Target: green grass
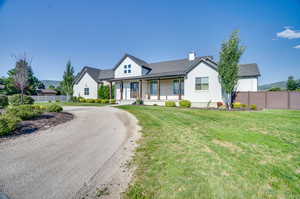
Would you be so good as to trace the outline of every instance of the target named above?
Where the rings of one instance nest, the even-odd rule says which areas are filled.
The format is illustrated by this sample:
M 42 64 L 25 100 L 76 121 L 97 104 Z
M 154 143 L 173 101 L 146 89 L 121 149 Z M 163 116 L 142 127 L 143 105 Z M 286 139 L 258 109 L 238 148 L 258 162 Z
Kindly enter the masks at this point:
M 143 128 L 142 132 L 143 136 L 135 155 L 134 162 L 138 167 L 135 174 L 134 184 L 127 191 L 125 198 L 136 199 L 232 199 L 248 198 L 252 199 L 261 198 L 271 199 L 275 198 L 290 199 L 300 198 L 300 111 L 273 110 L 252 112 L 244 111 L 234 112 L 190 109 L 144 106 L 121 106 L 120 108 L 128 111 L 135 115 Z
M 92 103 L 88 103 L 72 102 L 51 102 L 54 103 L 55 103 L 62 106 L 104 106 L 109 104 Z M 45 102 L 39 102 L 37 103 L 36 104 L 50 105 L 51 103 Z

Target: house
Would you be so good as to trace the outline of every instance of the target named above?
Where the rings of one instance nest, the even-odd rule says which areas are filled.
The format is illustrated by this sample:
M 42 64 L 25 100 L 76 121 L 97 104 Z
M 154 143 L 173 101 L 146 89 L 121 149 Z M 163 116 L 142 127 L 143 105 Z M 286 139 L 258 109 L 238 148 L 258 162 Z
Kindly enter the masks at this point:
M 101 84 L 115 85 L 115 97 L 118 103 L 123 104 L 128 104 L 132 103 L 137 99 L 142 99 L 144 104 L 151 105 L 155 104 L 163 106 L 166 100 L 172 100 L 178 102 L 183 99 L 191 100 L 192 106 L 197 107 L 216 106 L 217 102 L 224 101 L 222 88 L 219 79 L 217 68 L 217 64 L 211 56 L 201 56 L 197 57 L 194 53 L 189 53 L 188 58 L 175 60 L 150 63 L 126 53 L 113 68 L 108 70 L 104 70 L 88 67 L 84 67 L 76 79 L 74 86 L 74 95 L 89 98 L 97 98 L 97 90 Z M 257 64 L 239 64 L 239 78 L 236 91 L 257 91 L 258 83 L 258 78 L 260 74 Z
M 56 91 L 52 89 L 38 89 L 37 91 L 37 95 L 42 96 L 53 96 L 57 94 L 57 91 Z

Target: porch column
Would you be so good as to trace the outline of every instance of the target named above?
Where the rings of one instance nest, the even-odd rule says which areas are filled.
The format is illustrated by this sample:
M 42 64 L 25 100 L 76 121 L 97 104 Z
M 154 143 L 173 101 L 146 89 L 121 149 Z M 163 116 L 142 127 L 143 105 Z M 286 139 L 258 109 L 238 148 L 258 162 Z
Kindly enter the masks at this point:
M 109 89 L 110 95 L 110 99 L 112 99 L 112 82 L 110 80 L 109 85 Z
M 120 99 L 123 100 L 123 81 L 121 81 L 120 84 Z
M 142 99 L 142 80 L 139 80 L 139 99 Z
M 182 97 L 181 88 L 181 81 L 183 80 L 179 79 L 179 94 L 178 98 L 180 101 Z
M 160 100 L 160 79 L 158 79 L 158 86 L 157 99 Z
M 147 80 L 147 96 L 149 101 L 150 99 L 150 88 L 151 84 L 150 86 L 150 80 Z

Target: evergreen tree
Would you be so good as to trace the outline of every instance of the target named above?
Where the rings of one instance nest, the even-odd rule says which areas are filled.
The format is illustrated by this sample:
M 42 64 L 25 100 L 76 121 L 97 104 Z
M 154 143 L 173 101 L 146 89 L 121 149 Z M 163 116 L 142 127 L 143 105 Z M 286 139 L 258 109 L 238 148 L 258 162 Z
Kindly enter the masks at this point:
M 66 68 L 64 72 L 63 79 L 62 83 L 61 84 L 63 92 L 66 94 L 68 99 L 70 99 L 70 95 L 71 97 L 73 93 L 73 87 L 74 77 L 75 79 L 74 74 L 74 69 L 72 65 L 70 60 L 69 60 L 66 65 Z
M 293 76 L 289 76 L 288 78 L 287 85 L 287 90 L 292 91 L 296 90 L 298 85 L 296 84 L 298 84 L 296 80 L 295 81 Z

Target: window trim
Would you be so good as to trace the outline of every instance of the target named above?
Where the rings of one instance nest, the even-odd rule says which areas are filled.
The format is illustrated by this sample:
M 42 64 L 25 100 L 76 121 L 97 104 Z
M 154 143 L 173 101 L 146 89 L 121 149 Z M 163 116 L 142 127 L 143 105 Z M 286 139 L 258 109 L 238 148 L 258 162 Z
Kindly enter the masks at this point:
M 195 77 L 195 88 L 194 86 L 195 90 L 196 91 L 208 91 L 209 89 L 209 77 L 208 76 L 205 76 L 201 77 Z M 202 83 L 201 79 L 203 78 L 207 78 L 207 83 L 203 83 Z M 206 85 L 207 84 L 207 89 L 203 89 L 203 85 Z M 200 79 L 200 83 L 197 83 L 197 79 Z M 200 89 L 197 89 L 197 85 L 199 85 Z
M 89 96 L 89 89 L 90 88 L 86 87 L 84 89 L 84 94 L 85 96 Z
M 149 91 L 151 96 L 159 95 L 158 94 L 158 80 L 151 80 L 150 83 L 150 91 Z M 154 86 L 155 90 L 151 89 L 154 88 L 151 86 L 153 85 L 157 85 L 155 87 Z M 156 92 L 153 92 L 154 91 Z
M 130 74 L 132 72 L 131 68 L 131 64 L 127 64 L 129 65 L 124 65 L 123 69 L 123 73 L 126 74 Z

